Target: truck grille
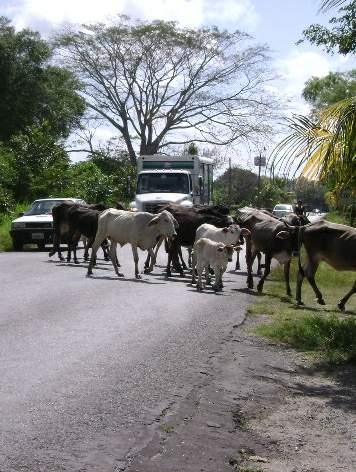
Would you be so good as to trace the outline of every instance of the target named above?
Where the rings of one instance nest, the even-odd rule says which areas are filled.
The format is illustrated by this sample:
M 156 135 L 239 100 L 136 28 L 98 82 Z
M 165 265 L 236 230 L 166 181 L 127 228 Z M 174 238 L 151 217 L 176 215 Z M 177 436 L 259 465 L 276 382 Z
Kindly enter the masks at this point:
M 160 209 L 162 206 L 163 205 L 167 204 L 169 202 L 161 202 L 157 203 L 145 203 L 143 206 L 143 211 L 145 211 L 151 213 L 158 213 Z
M 52 228 L 52 223 L 50 222 L 33 222 L 31 223 L 26 223 L 26 228 L 30 228 L 38 229 L 42 228 L 43 229 L 48 228 Z

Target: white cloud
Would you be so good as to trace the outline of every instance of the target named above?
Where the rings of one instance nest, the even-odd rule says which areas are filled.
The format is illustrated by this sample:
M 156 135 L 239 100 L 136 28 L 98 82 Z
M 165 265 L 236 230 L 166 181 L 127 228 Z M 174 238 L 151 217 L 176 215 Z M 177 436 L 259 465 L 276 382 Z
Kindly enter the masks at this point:
M 251 0 L 119 0 L 56 0 L 14 0 L 0 5 L 0 14 L 4 14 L 12 19 L 15 26 L 19 29 L 26 27 L 37 28 L 43 33 L 63 23 L 91 23 L 104 21 L 119 14 L 126 14 L 137 19 L 152 20 L 157 19 L 178 21 L 182 26 L 197 27 L 204 25 L 214 25 L 230 29 L 238 29 L 251 31 L 255 28 L 258 21 L 258 16 Z

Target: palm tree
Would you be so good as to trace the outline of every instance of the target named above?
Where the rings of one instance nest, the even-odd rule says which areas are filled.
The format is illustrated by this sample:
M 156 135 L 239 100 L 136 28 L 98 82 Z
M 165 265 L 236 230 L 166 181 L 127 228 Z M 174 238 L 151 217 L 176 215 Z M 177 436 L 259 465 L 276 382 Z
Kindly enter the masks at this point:
M 344 192 L 356 197 L 356 96 L 338 102 L 321 111 L 315 121 L 305 116 L 297 115 L 288 120 L 288 126 L 291 132 L 276 148 L 273 154 L 273 163 L 277 172 L 291 174 L 301 172 L 301 176 L 313 180 L 319 180 L 327 182 L 333 194 L 337 200 Z

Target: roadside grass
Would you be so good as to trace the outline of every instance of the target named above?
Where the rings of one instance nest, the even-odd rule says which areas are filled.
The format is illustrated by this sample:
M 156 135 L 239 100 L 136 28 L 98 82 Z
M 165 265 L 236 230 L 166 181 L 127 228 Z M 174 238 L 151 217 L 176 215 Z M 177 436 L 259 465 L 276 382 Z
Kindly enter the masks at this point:
M 250 315 L 268 315 L 268 320 L 258 325 L 255 330 L 260 335 L 291 346 L 298 350 L 309 354 L 317 360 L 333 364 L 338 364 L 350 362 L 356 364 L 356 295 L 352 296 L 346 305 L 346 311 L 342 314 L 337 308 L 337 303 L 351 287 L 355 279 L 355 274 L 351 272 L 337 272 L 325 264 L 321 264 L 316 275 L 316 282 L 322 292 L 327 305 L 322 307 L 316 303 L 315 295 L 307 280 L 304 280 L 302 288 L 302 297 L 305 304 L 301 307 L 297 306 L 294 299 L 285 295 L 285 286 L 282 267 L 280 266 L 273 270 L 264 286 L 264 295 L 248 309 Z M 298 265 L 295 259 L 291 266 L 291 286 L 294 293 Z
M 350 223 L 346 217 L 340 213 L 335 211 L 330 211 L 325 218 L 329 221 L 335 223 L 349 225 Z
M 23 204 L 18 204 L 9 214 L 3 215 L 5 214 L 0 214 L 0 251 L 8 251 L 12 249 L 12 241 L 11 237 L 9 233 L 11 226 L 11 221 L 17 217 L 19 213 L 25 211 L 29 206 L 28 202 Z

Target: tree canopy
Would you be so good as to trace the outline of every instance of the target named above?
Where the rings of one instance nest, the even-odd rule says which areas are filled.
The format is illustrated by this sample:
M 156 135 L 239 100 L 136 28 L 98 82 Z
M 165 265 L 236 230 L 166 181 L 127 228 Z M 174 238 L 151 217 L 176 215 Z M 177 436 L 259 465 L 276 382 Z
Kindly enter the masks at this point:
M 307 81 L 303 90 L 302 94 L 305 100 L 311 104 L 313 113 L 316 113 L 329 106 L 334 104 L 338 101 L 356 96 L 356 70 L 342 73 L 340 72 L 331 72 L 323 78 L 313 77 Z
M 230 143 L 238 139 L 252 138 L 267 132 L 269 119 L 276 108 L 264 87 L 271 77 L 266 65 L 268 60 L 266 47 L 250 45 L 250 37 L 238 31 L 231 33 L 213 28 L 190 29 L 178 27 L 174 22 L 155 21 L 150 23 L 132 21 L 126 17 L 120 17 L 116 24 L 83 26 L 79 31 L 69 30 L 57 37 L 56 45 L 62 54 L 62 61 L 81 79 L 85 98 L 94 115 L 114 127 L 124 142 L 132 164 L 136 163 L 136 154 L 152 154 L 167 146 L 192 142 L 206 142 L 221 145 Z
M 329 53 L 337 52 L 344 55 L 356 52 L 356 29 L 355 25 L 356 11 L 356 0 L 347 1 L 343 0 L 327 0 L 322 3 L 322 9 L 326 10 L 337 6 L 341 6 L 338 10 L 338 16 L 334 16 L 329 20 L 330 28 L 317 24 L 313 24 L 303 31 L 304 38 L 313 44 L 323 47 Z
M 39 33 L 25 29 L 18 32 L 10 25 L 10 20 L 0 16 L 0 140 L 7 142 L 15 133 L 22 132 L 29 126 L 41 126 L 42 122 L 47 121 L 47 130 L 57 137 L 67 137 L 73 127 L 77 126 L 85 108 L 85 103 L 78 93 L 79 83 L 70 71 L 50 64 L 52 51 L 48 43 L 40 38 Z

